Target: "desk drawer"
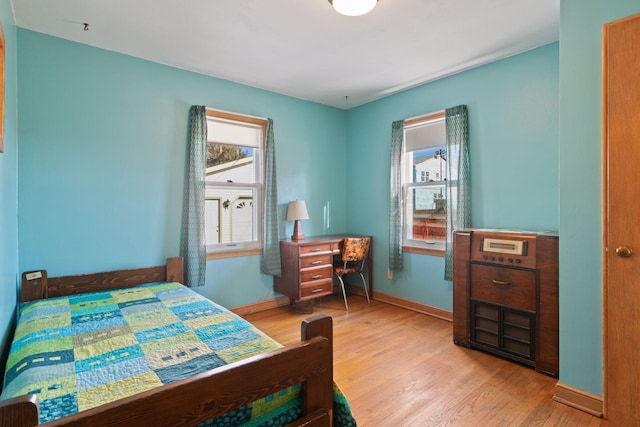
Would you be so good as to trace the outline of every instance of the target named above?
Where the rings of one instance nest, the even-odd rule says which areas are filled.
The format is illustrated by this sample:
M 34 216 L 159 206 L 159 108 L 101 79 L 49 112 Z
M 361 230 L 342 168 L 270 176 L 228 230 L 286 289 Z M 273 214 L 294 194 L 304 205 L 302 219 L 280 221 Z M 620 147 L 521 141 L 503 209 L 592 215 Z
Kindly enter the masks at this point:
M 520 270 L 486 265 L 470 264 L 470 290 L 471 298 L 524 310 L 535 311 L 535 271 Z
M 303 255 L 318 253 L 332 253 L 332 243 L 319 243 L 314 245 L 306 245 L 300 246 L 300 254 Z
M 310 268 L 331 265 L 332 263 L 332 254 L 320 254 L 318 255 L 314 255 L 302 257 L 300 259 L 300 267 L 304 269 L 306 268 Z
M 333 271 L 332 267 L 330 266 L 319 268 L 314 268 L 306 270 L 301 270 L 300 275 L 300 279 L 301 285 L 311 282 L 326 279 L 332 279 L 332 275 Z
M 319 280 L 302 284 L 300 288 L 300 298 L 302 299 L 310 297 L 316 297 L 331 294 L 333 290 L 333 279 L 322 279 L 324 280 Z

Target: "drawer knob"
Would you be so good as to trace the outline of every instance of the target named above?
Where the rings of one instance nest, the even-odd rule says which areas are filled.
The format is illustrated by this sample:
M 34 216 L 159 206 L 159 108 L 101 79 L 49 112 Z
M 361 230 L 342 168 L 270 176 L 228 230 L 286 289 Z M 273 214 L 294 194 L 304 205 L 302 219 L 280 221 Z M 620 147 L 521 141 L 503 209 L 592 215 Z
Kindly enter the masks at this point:
M 631 256 L 633 252 L 631 248 L 625 245 L 624 245 L 617 247 L 615 251 L 618 256 L 626 258 Z
M 317 288 L 319 289 L 315 289 L 310 292 L 314 293 L 322 292 L 323 289 L 321 288 Z
M 322 261 L 315 261 L 311 262 L 311 265 L 318 265 L 322 263 Z
M 318 279 L 324 277 L 320 274 L 316 275 L 315 275 L 310 278 L 314 279 Z
M 492 282 L 494 283 L 492 284 L 504 286 L 509 285 L 509 282 L 507 281 L 501 281 L 493 279 Z

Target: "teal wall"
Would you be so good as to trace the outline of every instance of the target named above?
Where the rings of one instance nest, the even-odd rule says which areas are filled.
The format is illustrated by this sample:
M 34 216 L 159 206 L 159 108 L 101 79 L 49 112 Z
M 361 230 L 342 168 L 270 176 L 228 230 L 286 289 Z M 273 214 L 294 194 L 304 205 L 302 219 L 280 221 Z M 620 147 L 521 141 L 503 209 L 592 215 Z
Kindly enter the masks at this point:
M 601 232 L 602 190 L 602 127 L 601 88 L 602 24 L 640 12 L 640 3 L 623 0 L 561 0 L 560 53 L 560 127 L 559 135 L 560 255 L 560 382 L 602 396 L 602 250 Z
M 346 115 L 344 111 L 162 65 L 25 30 L 18 29 L 19 64 L 20 122 L 19 191 L 20 271 L 45 267 L 51 276 L 159 264 L 168 256 L 178 256 L 188 109 L 195 104 L 273 119 L 276 143 L 277 172 L 282 237 L 292 234 L 292 224 L 284 221 L 287 201 L 295 199 L 306 199 L 310 219 L 303 224 L 305 234 L 338 233 L 346 230 L 344 149 Z M 259 273 L 260 256 L 209 261 L 206 285 L 198 291 L 226 306 L 232 307 L 273 297 L 272 278 Z M 323 219 L 326 206 L 332 219 L 328 226 Z
M 413 117 L 462 104 L 468 105 L 470 140 L 472 187 L 472 223 L 474 227 L 511 228 L 541 230 L 558 230 L 558 42 L 415 88 L 348 111 L 348 165 L 347 179 L 351 187 L 347 201 L 347 228 L 353 232 L 374 234 L 375 290 L 446 309 L 452 309 L 452 283 L 444 281 L 444 258 L 404 253 L 404 270 L 387 280 L 389 229 L 389 184 L 391 123 L 396 120 Z
M 5 42 L 5 71 L 4 120 L 4 153 L 0 153 L 0 366 L 4 366 L 5 352 L 14 318 L 18 275 L 18 239 L 17 200 L 18 178 L 17 95 L 16 28 L 14 24 L 10 0 L 0 0 L 0 16 Z

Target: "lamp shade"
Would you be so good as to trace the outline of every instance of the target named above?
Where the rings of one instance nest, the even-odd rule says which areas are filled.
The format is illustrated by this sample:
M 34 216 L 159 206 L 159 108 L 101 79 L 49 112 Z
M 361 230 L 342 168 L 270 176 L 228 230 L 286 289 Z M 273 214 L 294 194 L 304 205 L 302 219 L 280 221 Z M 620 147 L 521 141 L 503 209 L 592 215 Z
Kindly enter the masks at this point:
M 297 200 L 295 201 L 289 201 L 288 207 L 287 220 L 296 220 L 309 219 L 309 218 L 305 202 L 304 200 Z
M 332 5 L 337 12 L 344 15 L 349 16 L 358 16 L 363 15 L 371 11 L 376 5 L 378 0 L 328 0 Z

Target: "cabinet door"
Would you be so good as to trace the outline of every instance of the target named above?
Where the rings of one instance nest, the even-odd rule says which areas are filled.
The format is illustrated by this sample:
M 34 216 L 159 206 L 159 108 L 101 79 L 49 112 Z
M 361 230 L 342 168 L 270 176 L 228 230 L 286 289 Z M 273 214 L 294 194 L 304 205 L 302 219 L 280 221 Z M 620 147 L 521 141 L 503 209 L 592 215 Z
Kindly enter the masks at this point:
M 535 311 L 536 309 L 535 271 L 514 269 L 502 267 L 477 264 L 471 264 L 470 268 L 471 280 L 471 298 L 524 310 Z

